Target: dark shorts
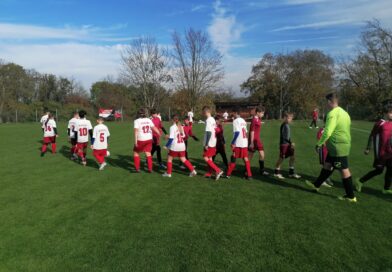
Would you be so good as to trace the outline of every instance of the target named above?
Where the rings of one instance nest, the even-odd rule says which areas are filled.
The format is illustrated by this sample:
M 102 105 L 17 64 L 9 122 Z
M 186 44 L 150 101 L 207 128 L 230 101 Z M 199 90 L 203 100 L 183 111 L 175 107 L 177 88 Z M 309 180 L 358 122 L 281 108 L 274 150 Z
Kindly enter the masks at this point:
M 374 160 L 373 167 L 376 168 L 382 168 L 387 167 L 391 168 L 392 166 L 392 158 L 388 156 L 386 156 L 384 157 L 375 158 Z
M 334 169 L 343 170 L 348 169 L 349 167 L 348 158 L 347 156 L 341 157 L 335 157 L 327 155 L 326 162 L 332 165 Z
M 254 140 L 253 143 L 253 148 L 250 148 L 249 146 L 249 151 L 253 153 L 253 152 L 260 151 L 264 151 L 264 146 L 262 141 L 260 140 Z
M 284 159 L 287 158 L 294 156 L 295 152 L 294 148 L 290 145 L 288 144 L 282 144 L 284 145 L 280 145 L 280 158 Z
M 244 148 L 236 147 L 235 149 L 234 147 L 233 153 L 233 157 L 237 159 L 241 159 L 249 157 L 248 156 L 248 148 Z
M 72 138 L 71 137 L 70 142 L 72 146 L 76 146 L 77 142 L 76 138 Z

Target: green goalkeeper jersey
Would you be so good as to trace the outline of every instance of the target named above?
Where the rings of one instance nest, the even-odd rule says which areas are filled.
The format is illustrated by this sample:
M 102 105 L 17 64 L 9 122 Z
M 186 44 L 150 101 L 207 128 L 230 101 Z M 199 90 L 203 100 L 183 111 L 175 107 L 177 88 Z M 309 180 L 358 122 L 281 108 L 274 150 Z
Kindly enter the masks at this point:
M 317 145 L 321 146 L 326 143 L 329 155 L 333 157 L 342 157 L 350 155 L 351 143 L 351 133 L 350 129 L 351 125 L 351 119 L 348 113 L 340 107 L 336 107 L 327 114 L 327 118 L 324 131 Z

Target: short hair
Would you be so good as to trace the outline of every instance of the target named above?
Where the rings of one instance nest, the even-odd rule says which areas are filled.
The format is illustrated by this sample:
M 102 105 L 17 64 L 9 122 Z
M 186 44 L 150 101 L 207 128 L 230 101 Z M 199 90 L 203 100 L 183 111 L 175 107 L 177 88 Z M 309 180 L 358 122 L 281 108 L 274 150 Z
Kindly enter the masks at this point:
M 78 111 L 74 111 L 73 113 L 74 117 L 75 115 L 79 115 L 79 112 Z
M 203 112 L 210 111 L 211 111 L 211 108 L 208 106 L 204 106 L 202 109 Z
M 179 120 L 179 116 L 177 115 L 173 115 L 172 120 L 176 122 L 180 121 Z
M 142 108 L 140 108 L 137 113 L 137 117 L 139 118 L 143 118 L 147 116 L 147 112 L 146 109 Z
M 237 107 L 235 109 L 234 107 L 233 113 L 240 114 L 241 112 L 241 108 Z
M 384 113 L 388 113 L 392 112 L 392 105 L 387 105 L 389 106 L 384 107 Z
M 219 115 L 215 115 L 214 119 L 217 120 L 221 120 L 222 118 L 222 116 L 218 114 Z
M 291 112 L 284 112 L 284 118 L 292 117 L 295 115 Z
M 97 118 L 98 121 L 105 121 L 105 119 L 103 117 L 99 116 Z
M 79 116 L 82 118 L 84 118 L 87 114 L 85 110 L 80 110 L 79 112 Z
M 265 112 L 265 108 L 266 107 L 260 106 L 256 108 L 255 111 L 256 113 Z
M 156 114 L 158 113 L 156 109 L 154 108 L 150 110 L 150 113 L 151 115 Z
M 330 93 L 326 95 L 326 99 L 329 101 L 338 101 L 338 97 L 337 93 L 333 92 L 331 93 Z

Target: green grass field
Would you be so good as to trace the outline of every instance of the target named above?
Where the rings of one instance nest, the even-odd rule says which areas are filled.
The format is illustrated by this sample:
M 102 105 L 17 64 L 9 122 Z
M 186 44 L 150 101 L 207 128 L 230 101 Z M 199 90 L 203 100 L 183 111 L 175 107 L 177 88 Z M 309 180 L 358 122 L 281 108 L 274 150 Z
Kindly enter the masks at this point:
M 0 126 L 0 271 L 376 271 L 392 271 L 392 212 L 391 197 L 382 195 L 383 177 L 379 177 L 365 185 L 357 204 L 342 202 L 336 198 L 344 193 L 338 174 L 334 174 L 335 188 L 323 190 L 318 194 L 307 191 L 303 181 L 289 180 L 283 182 L 255 175 L 254 181 L 245 181 L 239 177 L 215 182 L 202 178 L 205 167 L 201 159 L 201 143 L 190 141 L 191 160 L 197 167 L 199 177 L 191 179 L 175 165 L 172 179 L 162 179 L 159 173 L 131 173 L 132 127 L 130 123 L 108 123 L 111 132 L 109 165 L 103 172 L 99 172 L 89 150 L 88 166 L 84 168 L 68 159 L 69 146 L 66 142 L 65 124 L 60 124 L 58 154 L 40 158 L 39 153 L 41 133 L 39 124 L 8 124 Z M 313 180 L 319 173 L 318 159 L 313 150 L 316 130 L 311 130 L 302 122 L 296 122 L 292 128 L 297 150 L 297 170 L 302 176 Z M 353 148 L 350 163 L 355 178 L 370 170 L 373 157 L 361 155 L 372 123 L 353 122 Z M 266 165 L 271 170 L 278 156 L 278 122 L 267 122 L 263 129 L 263 138 L 266 148 Z M 194 125 L 197 136 L 202 136 L 202 125 Z M 231 139 L 231 126 L 227 125 L 225 135 Z M 242 161 L 236 172 L 238 176 L 244 170 Z M 257 172 L 257 159 L 252 168 Z

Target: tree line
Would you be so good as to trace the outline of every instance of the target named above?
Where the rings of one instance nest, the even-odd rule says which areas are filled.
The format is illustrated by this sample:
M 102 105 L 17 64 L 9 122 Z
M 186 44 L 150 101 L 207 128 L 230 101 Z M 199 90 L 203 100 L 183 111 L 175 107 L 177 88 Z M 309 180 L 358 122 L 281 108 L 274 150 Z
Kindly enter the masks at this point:
M 234 99 L 234 92 L 221 88 L 221 82 L 224 76 L 223 57 L 214 47 L 207 33 L 190 28 L 183 33 L 173 32 L 171 48 L 162 47 L 153 37 L 142 37 L 134 40 L 126 46 L 121 55 L 121 68 L 118 78 L 107 78 L 94 83 L 88 91 L 73 79 L 47 74 L 42 74 L 13 63 L 0 62 L 0 122 L 12 122 L 16 117 L 15 111 L 18 111 L 18 120 L 33 121 L 37 110 L 41 113 L 44 109 L 59 109 L 60 117 L 68 118 L 73 110 L 84 108 L 91 115 L 96 115 L 98 108 L 106 108 L 123 109 L 125 116 L 132 117 L 138 107 L 155 108 L 167 117 L 171 113 L 184 113 L 191 109 L 198 113 L 202 105 L 213 105 L 214 100 L 222 100 L 229 101 Z M 360 41 L 351 56 L 343 58 L 334 58 L 319 50 L 297 50 L 286 53 L 266 53 L 253 67 L 250 75 L 241 86 L 241 91 L 249 100 L 256 101 L 265 106 L 270 118 L 279 118 L 284 111 L 293 111 L 298 118 L 307 118 L 314 107 L 322 107 L 324 94 L 335 90 L 340 94 L 342 105 L 348 109 L 353 118 L 362 119 L 373 119 L 379 115 L 381 102 L 392 97 L 392 31 L 381 26 L 380 21 L 374 20 L 367 23 L 360 35 Z

